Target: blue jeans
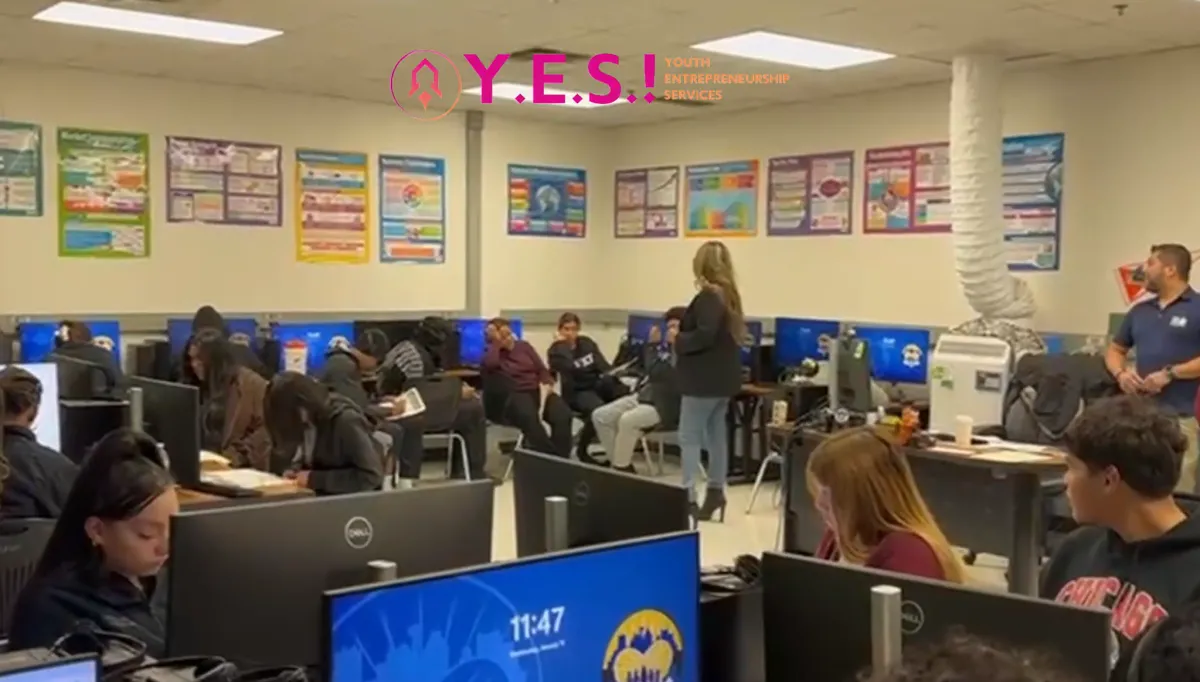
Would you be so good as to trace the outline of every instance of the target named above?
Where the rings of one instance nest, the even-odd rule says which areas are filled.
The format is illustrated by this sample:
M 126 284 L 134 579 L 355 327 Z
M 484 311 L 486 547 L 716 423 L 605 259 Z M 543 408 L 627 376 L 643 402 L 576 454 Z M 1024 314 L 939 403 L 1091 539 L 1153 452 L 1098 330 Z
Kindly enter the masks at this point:
M 727 415 L 730 398 L 721 397 L 682 396 L 678 432 L 683 468 L 683 483 L 691 499 L 695 499 L 694 483 L 700 472 L 701 449 L 708 452 L 708 487 L 723 489 L 726 483 L 729 459 L 727 433 Z

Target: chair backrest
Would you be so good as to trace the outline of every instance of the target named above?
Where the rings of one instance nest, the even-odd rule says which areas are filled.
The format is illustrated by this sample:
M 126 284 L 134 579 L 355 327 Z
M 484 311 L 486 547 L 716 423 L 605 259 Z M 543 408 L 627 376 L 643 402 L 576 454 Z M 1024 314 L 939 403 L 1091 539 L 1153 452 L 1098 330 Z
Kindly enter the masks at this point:
M 462 399 L 462 383 L 461 379 L 451 377 L 422 379 L 410 382 L 409 386 L 417 389 L 426 405 L 424 416 L 424 427 L 427 432 L 435 432 L 448 430 L 454 422 Z
M 32 575 L 55 526 L 55 519 L 19 519 L 0 521 L 0 636 L 7 637 L 12 613 L 19 594 Z

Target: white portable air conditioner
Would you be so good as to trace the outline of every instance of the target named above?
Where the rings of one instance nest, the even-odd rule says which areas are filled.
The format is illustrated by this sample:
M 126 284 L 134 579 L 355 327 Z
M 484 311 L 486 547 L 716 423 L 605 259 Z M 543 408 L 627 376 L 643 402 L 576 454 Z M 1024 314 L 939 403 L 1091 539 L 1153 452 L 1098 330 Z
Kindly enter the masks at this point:
M 970 416 L 976 426 L 1002 424 L 1004 401 L 1012 371 L 1013 351 L 1007 342 L 993 338 L 944 334 L 938 340 L 930 361 L 930 431 L 955 434 L 957 416 Z

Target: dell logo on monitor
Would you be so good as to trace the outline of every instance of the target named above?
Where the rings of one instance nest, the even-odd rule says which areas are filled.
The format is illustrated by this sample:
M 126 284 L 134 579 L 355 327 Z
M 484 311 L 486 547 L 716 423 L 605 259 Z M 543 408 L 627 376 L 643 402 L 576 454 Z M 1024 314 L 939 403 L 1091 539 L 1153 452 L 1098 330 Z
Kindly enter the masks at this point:
M 590 489 L 586 481 L 580 481 L 572 491 L 571 500 L 576 506 L 585 506 L 588 504 L 590 497 Z
M 355 549 L 364 549 L 370 544 L 373 538 L 373 528 L 370 522 L 364 517 L 358 516 L 350 519 L 346 524 L 344 528 L 344 533 L 345 539 L 349 546 Z
M 901 603 L 901 629 L 904 635 L 915 635 L 921 630 L 925 622 L 925 615 L 920 605 L 915 602 L 906 600 Z

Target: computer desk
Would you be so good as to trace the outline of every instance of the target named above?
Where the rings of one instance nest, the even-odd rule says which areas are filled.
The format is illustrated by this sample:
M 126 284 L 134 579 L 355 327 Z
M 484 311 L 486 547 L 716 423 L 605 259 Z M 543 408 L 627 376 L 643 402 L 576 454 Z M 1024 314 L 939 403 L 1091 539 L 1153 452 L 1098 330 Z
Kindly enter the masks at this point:
M 767 399 L 778 391 L 778 387 L 770 384 L 745 383 L 730 402 L 727 420 L 729 426 L 727 435 L 729 459 L 728 484 L 752 484 L 762 461 L 770 451 L 770 435 L 768 431 L 768 414 L 766 408 Z
M 230 498 L 197 491 L 177 486 L 176 493 L 181 509 L 186 510 L 197 506 L 229 501 L 229 504 L 262 502 L 277 498 L 306 497 L 314 495 L 312 490 L 290 483 L 285 485 L 272 486 L 261 489 L 264 495 L 256 497 L 242 497 Z
M 1042 479 L 1061 476 L 1065 471 L 1065 461 L 1059 456 L 1045 456 L 1032 461 L 1004 462 L 984 459 L 984 454 L 971 455 L 946 449 L 930 450 L 907 448 L 908 459 L 919 489 L 943 531 L 954 545 L 1009 558 L 1009 592 L 1036 596 L 1044 529 Z M 825 529 L 814 507 L 806 485 L 805 472 L 811 451 L 827 436 L 822 432 L 804 431 L 798 441 L 785 448 L 783 474 L 784 508 L 784 550 L 813 554 Z M 785 425 L 770 427 L 777 437 L 786 437 L 793 427 Z

